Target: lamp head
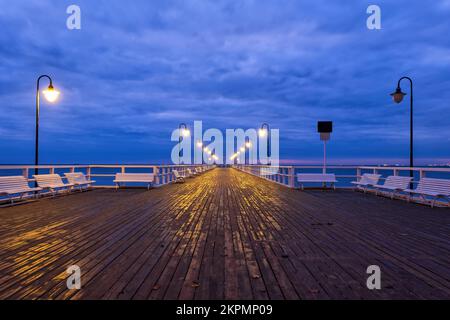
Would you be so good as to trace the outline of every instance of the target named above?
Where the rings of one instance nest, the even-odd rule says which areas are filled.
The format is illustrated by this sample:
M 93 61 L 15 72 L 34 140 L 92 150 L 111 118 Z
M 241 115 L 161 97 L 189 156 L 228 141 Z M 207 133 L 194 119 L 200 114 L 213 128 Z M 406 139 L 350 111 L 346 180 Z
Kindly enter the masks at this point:
M 181 135 L 184 137 L 189 137 L 190 135 L 190 133 L 189 129 L 185 128 L 184 128 L 182 129 L 181 130 Z
M 400 103 L 403 99 L 406 94 L 407 93 L 402 92 L 400 87 L 397 87 L 396 91 L 395 92 L 390 94 L 392 97 L 394 102 L 396 103 Z
M 262 137 L 266 137 L 267 135 L 267 129 L 263 128 L 260 128 L 258 132 L 259 136 Z
M 54 89 L 54 88 L 51 83 L 48 88 L 45 90 L 43 90 L 44 97 L 45 97 L 47 101 L 51 102 L 55 102 L 57 99 L 60 93 L 58 90 Z
M 203 144 L 201 141 L 198 141 L 197 143 L 197 147 L 200 148 L 202 148 Z
M 250 141 L 249 141 L 248 142 L 247 141 L 245 145 L 247 148 L 251 148 L 252 145 Z

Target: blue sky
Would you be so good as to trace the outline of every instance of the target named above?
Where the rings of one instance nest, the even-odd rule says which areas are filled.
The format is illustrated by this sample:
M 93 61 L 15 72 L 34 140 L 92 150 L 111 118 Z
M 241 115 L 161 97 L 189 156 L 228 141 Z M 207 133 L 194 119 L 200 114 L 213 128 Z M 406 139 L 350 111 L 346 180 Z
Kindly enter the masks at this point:
M 34 151 L 34 108 L 35 82 L 38 75 L 45 73 L 52 75 L 55 84 L 62 93 L 57 104 L 43 103 L 41 117 L 41 163 L 129 163 L 170 162 L 171 133 L 181 121 L 192 125 L 194 120 L 202 120 L 204 128 L 255 128 L 265 121 L 280 129 L 280 156 L 287 161 L 309 163 L 320 161 L 322 149 L 316 129 L 317 120 L 333 120 L 335 129 L 329 147 L 330 162 L 339 163 L 391 163 L 406 161 L 408 156 L 409 108 L 408 100 L 399 105 L 393 104 L 388 94 L 394 90 L 399 76 L 407 75 L 415 80 L 415 110 L 416 156 L 419 162 L 450 162 L 450 110 L 450 0 L 416 1 L 275 0 L 271 1 L 208 0 L 158 1 L 13 1 L 0 0 L 0 163 L 32 163 Z M 378 4 L 382 11 L 382 29 L 374 31 L 366 28 L 366 9 L 369 4 Z M 66 7 L 71 4 L 80 5 L 82 13 L 82 30 L 66 29 Z M 406 81 L 402 88 L 409 93 Z

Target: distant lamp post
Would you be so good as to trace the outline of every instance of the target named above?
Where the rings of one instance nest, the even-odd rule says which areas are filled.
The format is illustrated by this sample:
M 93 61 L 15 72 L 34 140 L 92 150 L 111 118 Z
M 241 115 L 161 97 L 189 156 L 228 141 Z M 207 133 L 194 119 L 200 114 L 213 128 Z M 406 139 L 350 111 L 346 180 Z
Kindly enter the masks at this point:
M 42 75 L 37 78 L 36 95 L 36 113 L 35 136 L 35 172 L 34 170 L 36 176 L 38 174 L 38 170 L 37 166 L 39 165 L 39 131 L 40 109 L 40 80 L 43 78 L 48 78 L 49 81 L 49 85 L 47 89 L 42 91 L 46 100 L 52 103 L 56 101 L 60 93 L 60 92 L 56 90 L 53 86 L 53 82 L 50 76 L 46 75 Z
M 398 80 L 398 82 L 397 87 L 395 91 L 396 92 L 391 93 L 392 98 L 395 103 L 401 103 L 406 93 L 402 92 L 400 85 L 401 81 L 404 79 L 408 80 L 410 83 L 410 165 L 409 165 L 411 168 L 414 167 L 413 148 L 413 82 L 411 78 L 407 77 L 403 77 Z M 414 177 L 413 171 L 414 170 L 410 170 L 410 177 Z
M 270 128 L 268 124 L 267 123 L 263 123 L 261 126 L 261 127 L 258 132 L 259 137 L 263 138 L 267 137 L 267 151 L 268 163 L 270 164 L 271 149 L 270 146 Z
M 181 164 L 181 142 L 183 137 L 188 137 L 190 136 L 190 132 L 186 124 L 184 123 L 180 123 L 179 128 L 179 143 L 178 147 L 179 151 L 179 159 L 178 164 Z
M 197 145 L 197 149 L 198 147 L 201 151 L 201 164 L 203 164 L 203 142 L 199 140 L 198 140 L 196 144 Z
M 219 158 L 218 157 L 215 153 L 216 152 L 212 153 L 210 160 L 211 160 L 212 157 L 213 161 L 213 164 L 216 164 L 216 162 Z

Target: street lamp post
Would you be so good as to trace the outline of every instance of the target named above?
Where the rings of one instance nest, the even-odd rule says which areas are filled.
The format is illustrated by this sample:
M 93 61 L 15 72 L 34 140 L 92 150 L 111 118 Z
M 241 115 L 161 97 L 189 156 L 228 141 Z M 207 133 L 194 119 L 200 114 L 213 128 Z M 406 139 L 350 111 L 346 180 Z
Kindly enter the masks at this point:
M 190 132 L 186 124 L 184 123 L 180 123 L 179 126 L 179 143 L 178 147 L 179 151 L 179 159 L 178 163 L 180 166 L 181 162 L 181 142 L 183 137 L 188 137 L 190 134 Z
M 46 75 L 42 75 L 37 78 L 36 95 L 36 112 L 35 135 L 35 175 L 39 174 L 38 173 L 39 157 L 39 131 L 40 109 L 40 80 L 43 78 L 48 78 L 49 82 L 49 85 L 47 89 L 43 91 L 43 93 L 47 101 L 52 102 L 56 101 L 59 95 L 59 91 L 54 89 L 52 80 L 50 76 Z
M 200 140 L 197 141 L 197 146 L 201 151 L 201 163 L 203 166 L 204 161 L 203 160 L 203 142 Z
M 244 151 L 251 148 L 251 144 L 250 139 L 251 138 L 247 137 L 246 136 L 245 143 Z M 247 156 L 248 158 L 248 164 L 250 164 L 250 150 L 247 152 L 245 152 L 245 164 L 247 164 Z
M 400 85 L 401 81 L 404 79 L 408 80 L 410 83 L 410 168 L 414 167 L 413 146 L 413 82 L 411 78 L 407 77 L 401 77 L 398 81 L 397 87 L 395 92 L 391 94 L 392 98 L 395 103 L 400 103 L 403 99 L 406 94 L 406 93 L 402 92 Z M 410 177 L 413 177 L 413 170 L 410 170 Z
M 270 158 L 271 154 L 270 147 L 270 128 L 268 124 L 267 123 L 263 123 L 261 126 L 261 128 L 259 130 L 259 136 L 262 137 L 267 137 L 267 150 L 268 164 L 270 164 Z

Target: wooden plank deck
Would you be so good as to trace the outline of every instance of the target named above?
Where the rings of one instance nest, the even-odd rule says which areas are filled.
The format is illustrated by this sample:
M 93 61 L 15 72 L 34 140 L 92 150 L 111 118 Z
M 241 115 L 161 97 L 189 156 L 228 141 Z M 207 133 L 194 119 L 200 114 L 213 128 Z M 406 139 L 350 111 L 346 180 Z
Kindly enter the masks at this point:
M 182 184 L 175 184 L 151 190 L 98 190 L 50 199 L 0 210 L 0 299 L 412 299 L 450 299 L 450 209 L 432 208 L 349 191 L 303 191 L 289 189 L 232 169 L 216 169 Z M 382 270 L 382 290 L 367 290 L 366 285 L 366 267 L 377 264 Z M 81 267 L 82 290 L 66 289 L 66 268 L 73 263 Z

